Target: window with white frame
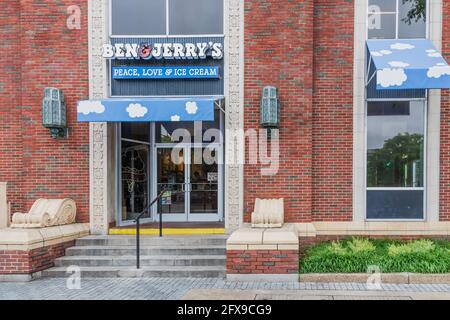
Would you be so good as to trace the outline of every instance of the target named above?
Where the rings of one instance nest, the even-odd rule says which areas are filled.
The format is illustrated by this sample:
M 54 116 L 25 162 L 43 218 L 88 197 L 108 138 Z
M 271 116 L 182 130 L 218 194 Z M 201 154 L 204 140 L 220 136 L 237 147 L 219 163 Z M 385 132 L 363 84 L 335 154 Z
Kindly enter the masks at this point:
M 369 4 L 368 9 L 368 39 L 412 39 L 427 38 L 427 26 L 426 19 L 428 8 L 428 0 L 368 0 Z
M 155 36 L 200 35 L 223 35 L 223 0 L 118 0 L 111 0 L 111 36 Z
M 424 90 L 399 92 L 398 90 L 378 90 L 374 98 L 374 87 L 367 91 L 366 116 L 366 219 L 371 220 L 421 220 L 425 219 L 426 143 L 426 102 Z M 424 0 L 368 0 L 368 39 L 400 39 L 427 38 L 427 23 L 428 1 Z M 405 95 L 412 98 L 393 98 Z
M 367 153 L 366 157 L 367 183 L 367 219 L 415 219 L 420 220 L 424 218 L 425 174 L 425 133 L 426 105 L 424 100 L 415 100 L 411 101 L 368 101 L 367 106 Z

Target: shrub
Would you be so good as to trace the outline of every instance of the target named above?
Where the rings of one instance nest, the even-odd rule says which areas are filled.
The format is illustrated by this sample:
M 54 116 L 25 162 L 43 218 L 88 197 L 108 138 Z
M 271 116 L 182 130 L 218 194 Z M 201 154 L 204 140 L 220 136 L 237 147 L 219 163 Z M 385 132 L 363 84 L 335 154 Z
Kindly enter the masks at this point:
M 419 254 L 426 254 L 435 251 L 436 247 L 433 241 L 429 240 L 419 240 L 413 241 L 408 243 L 399 245 L 393 244 L 389 245 L 388 250 L 388 254 L 391 256 L 406 255 Z
M 369 266 L 375 265 L 379 267 L 381 272 L 388 273 L 406 272 L 419 273 L 446 273 L 450 272 L 450 245 L 449 241 L 443 241 L 439 242 L 430 240 L 420 240 L 408 242 L 395 242 L 387 240 L 373 240 L 352 238 L 354 239 L 320 244 L 309 249 L 300 264 L 300 269 L 301 273 L 366 273 Z
M 342 243 L 341 242 L 333 241 L 330 246 L 329 249 L 329 250 L 331 254 L 340 255 L 344 255 L 347 253 L 347 249 L 343 247 Z
M 350 242 L 346 243 L 351 252 L 356 253 L 354 254 L 363 253 L 370 253 L 375 251 L 376 249 L 375 245 L 369 240 L 367 239 L 363 239 L 353 238 Z

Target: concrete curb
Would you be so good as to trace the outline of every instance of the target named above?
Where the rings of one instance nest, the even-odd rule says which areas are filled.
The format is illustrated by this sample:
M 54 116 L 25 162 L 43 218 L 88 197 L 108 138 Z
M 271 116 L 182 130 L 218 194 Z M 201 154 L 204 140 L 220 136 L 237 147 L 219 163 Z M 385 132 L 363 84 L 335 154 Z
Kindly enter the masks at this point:
M 0 274 L 0 283 L 5 282 L 10 282 L 23 283 L 30 282 L 37 279 L 41 279 L 42 277 L 42 272 L 35 272 L 37 273 L 29 274 Z
M 450 273 L 442 274 L 425 274 L 403 273 L 388 273 L 386 274 L 381 274 L 381 283 L 388 284 L 450 284 Z M 368 283 L 369 277 L 373 277 L 370 282 L 372 283 L 376 281 L 377 277 L 376 275 L 360 273 L 350 274 L 299 274 L 299 282 L 326 283 Z

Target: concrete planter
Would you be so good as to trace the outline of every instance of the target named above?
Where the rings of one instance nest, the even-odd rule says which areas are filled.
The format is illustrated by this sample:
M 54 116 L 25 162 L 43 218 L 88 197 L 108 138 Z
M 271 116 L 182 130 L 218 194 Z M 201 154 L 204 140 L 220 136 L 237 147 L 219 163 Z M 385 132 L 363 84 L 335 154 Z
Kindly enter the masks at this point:
M 381 274 L 381 282 L 385 284 L 450 284 L 450 273 L 442 274 L 424 274 L 402 273 L 391 273 L 389 274 Z M 344 274 L 333 273 L 329 274 L 300 274 L 299 279 L 300 282 L 327 283 L 366 283 L 371 275 L 362 273 L 352 274 Z

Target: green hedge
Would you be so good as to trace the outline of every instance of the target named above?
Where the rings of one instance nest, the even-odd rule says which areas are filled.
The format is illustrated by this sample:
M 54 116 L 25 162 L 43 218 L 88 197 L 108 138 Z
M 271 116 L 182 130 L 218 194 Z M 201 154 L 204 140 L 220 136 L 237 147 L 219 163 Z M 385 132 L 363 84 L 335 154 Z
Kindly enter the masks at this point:
M 325 243 L 313 247 L 306 252 L 306 256 L 301 259 L 300 264 L 300 273 L 364 273 L 368 272 L 370 266 L 376 266 L 382 273 L 398 273 L 402 272 L 421 273 L 450 273 L 450 241 L 419 240 L 406 242 L 383 240 L 373 240 L 353 238 L 337 242 Z

